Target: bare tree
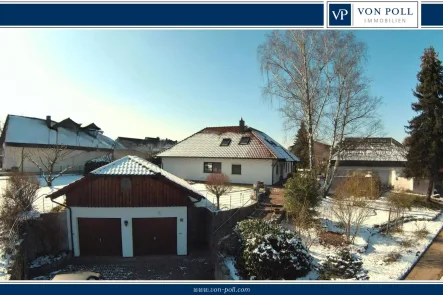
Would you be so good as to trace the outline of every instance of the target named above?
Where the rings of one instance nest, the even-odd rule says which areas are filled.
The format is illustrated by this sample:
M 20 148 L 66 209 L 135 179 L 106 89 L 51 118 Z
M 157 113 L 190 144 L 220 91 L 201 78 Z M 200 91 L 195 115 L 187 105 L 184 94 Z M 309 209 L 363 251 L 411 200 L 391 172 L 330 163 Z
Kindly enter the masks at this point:
M 48 146 L 37 150 L 36 152 L 30 153 L 28 157 L 29 161 L 36 165 L 40 171 L 48 187 L 52 187 L 53 181 L 71 168 L 72 166 L 69 165 L 59 171 L 56 171 L 56 165 L 65 159 L 72 151 L 68 150 L 65 145 L 50 145 Z
M 345 235 L 347 243 L 353 243 L 357 234 L 364 222 L 373 213 L 373 209 L 370 206 L 371 198 L 369 194 L 374 193 L 370 187 L 376 187 L 377 183 L 369 184 L 374 181 L 372 177 L 366 177 L 361 174 L 356 174 L 349 177 L 344 181 L 340 183 L 335 191 L 333 202 L 331 206 L 331 210 L 333 214 L 343 226 L 345 230 Z
M 326 170 L 326 176 L 322 194 L 326 195 L 330 188 L 343 151 L 352 147 L 343 144 L 343 140 L 349 136 L 361 138 L 362 141 L 366 138 L 373 136 L 379 133 L 382 128 L 380 119 L 377 110 L 381 103 L 381 98 L 370 95 L 370 81 L 363 75 L 367 49 L 365 44 L 357 41 L 355 37 L 352 33 L 346 33 L 341 35 L 340 42 L 342 45 L 340 52 L 335 55 L 331 63 L 333 68 L 333 86 L 331 98 L 328 110 L 326 113 L 323 131 L 323 135 L 328 139 L 331 145 L 328 162 L 334 161 L 334 166 Z M 355 141 L 354 144 L 360 144 Z
M 4 246 L 9 247 L 16 242 L 16 237 L 20 235 L 22 229 L 21 225 L 26 216 L 25 213 L 34 210 L 35 201 L 38 197 L 38 189 L 40 188 L 38 179 L 34 176 L 21 173 L 14 173 L 6 182 L 6 186 L 0 200 L 0 241 Z
M 219 211 L 220 207 L 220 197 L 231 191 L 232 187 L 228 176 L 222 173 L 211 173 L 206 179 L 206 183 L 205 185 L 207 190 L 216 196 L 217 202 L 217 208 Z
M 282 104 L 280 109 L 286 120 L 286 128 L 291 129 L 299 126 L 302 121 L 306 124 L 308 133 L 309 157 L 309 169 L 313 168 L 315 164 L 314 153 L 314 137 L 317 132 L 331 93 L 331 79 L 332 75 L 330 63 L 340 46 L 338 37 L 339 33 L 335 31 L 309 31 L 299 30 L 297 31 L 276 31 L 267 36 L 267 40 L 258 49 L 262 72 L 266 77 L 266 84 L 263 90 L 263 94 L 266 99 L 278 99 Z
M 314 139 L 321 139 L 331 145 L 328 163 L 334 158 L 339 157 L 342 148 L 340 144 L 345 137 L 353 136 L 366 137 L 373 136 L 379 132 L 381 125 L 377 111 L 382 99 L 370 95 L 370 82 L 364 75 L 364 64 L 367 50 L 365 44 L 357 41 L 353 33 L 341 31 L 299 31 L 275 32 L 268 36 L 266 42 L 259 47 L 259 53 L 262 71 L 266 76 L 266 84 L 263 90 L 264 98 L 275 99 L 282 103 L 280 110 L 286 120 L 286 128 L 291 129 L 303 122 L 307 125 L 310 164 L 308 168 L 313 168 L 315 163 L 314 154 Z M 324 193 L 328 191 L 337 166 L 340 161 L 336 161 L 335 167 L 327 171 L 326 180 L 323 189 Z

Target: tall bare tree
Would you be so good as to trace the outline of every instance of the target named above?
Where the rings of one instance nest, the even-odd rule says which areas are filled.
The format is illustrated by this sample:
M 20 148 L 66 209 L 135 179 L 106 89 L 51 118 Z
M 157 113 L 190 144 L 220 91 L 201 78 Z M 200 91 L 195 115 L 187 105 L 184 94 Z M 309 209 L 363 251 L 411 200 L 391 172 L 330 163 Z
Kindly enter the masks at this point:
M 340 49 L 331 61 L 331 67 L 333 68 L 332 87 L 331 95 L 322 130 L 322 135 L 328 140 L 331 145 L 328 162 L 334 160 L 334 166 L 326 170 L 326 175 L 323 189 L 323 193 L 327 194 L 329 190 L 337 168 L 341 159 L 341 155 L 344 150 L 353 147 L 342 144 L 345 137 L 358 137 L 363 141 L 367 138 L 379 134 L 383 128 L 377 111 L 382 101 L 380 97 L 372 96 L 370 92 L 370 82 L 364 75 L 364 69 L 367 53 L 367 48 L 365 44 L 357 41 L 353 33 L 343 33 L 339 36 L 341 47 Z M 361 144 L 357 141 L 354 141 L 355 144 Z
M 308 132 L 309 158 L 309 168 L 313 168 L 315 163 L 314 154 L 314 139 L 318 138 L 331 145 L 328 163 L 334 157 L 340 158 L 340 152 L 343 147 L 341 143 L 345 137 L 351 136 L 368 137 L 374 135 L 380 130 L 381 124 L 377 112 L 381 99 L 370 95 L 370 82 L 364 75 L 364 66 L 367 52 L 365 44 L 357 41 L 353 33 L 341 31 L 301 31 L 294 31 L 274 32 L 267 36 L 267 40 L 258 49 L 262 71 L 266 78 L 266 84 L 263 90 L 264 97 L 268 99 L 276 99 L 282 104 L 280 109 L 285 119 L 285 124 L 287 128 L 291 129 L 305 122 Z M 323 191 L 328 192 L 336 167 L 328 171 Z
M 276 31 L 268 35 L 266 40 L 258 49 L 262 72 L 266 78 L 266 84 L 263 90 L 264 97 L 268 99 L 276 99 L 282 102 L 281 110 L 286 120 L 286 127 L 290 129 L 300 126 L 303 121 L 307 127 L 309 151 L 309 169 L 313 168 L 315 164 L 314 159 L 314 137 L 320 125 L 321 120 L 328 102 L 331 90 L 331 70 L 330 63 L 340 46 L 337 42 L 338 31 L 300 31 Z
M 71 168 L 72 166 L 67 166 L 57 171 L 55 166 L 62 161 L 67 158 L 68 155 L 73 152 L 69 150 L 63 145 L 49 145 L 49 146 L 37 150 L 37 151 L 29 153 L 28 160 L 37 166 L 41 173 L 48 187 L 52 187 L 53 181 Z

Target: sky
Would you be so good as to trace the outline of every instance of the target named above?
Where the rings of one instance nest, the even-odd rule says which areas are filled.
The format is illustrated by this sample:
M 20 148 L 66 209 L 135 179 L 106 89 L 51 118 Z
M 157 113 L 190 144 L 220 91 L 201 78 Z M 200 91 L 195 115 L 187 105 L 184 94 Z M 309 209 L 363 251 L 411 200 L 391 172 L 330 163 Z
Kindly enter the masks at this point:
M 268 31 L 250 30 L 107 30 L 53 29 L 1 29 L 0 36 L 2 43 L 0 50 L 0 120 L 4 121 L 7 114 L 12 114 L 43 118 L 50 114 L 56 122 L 69 117 L 80 124 L 95 123 L 110 137 L 157 137 L 181 140 L 208 126 L 237 125 L 241 117 L 250 126 L 263 131 L 285 146 L 289 146 L 293 141 L 296 130 L 287 131 L 283 126 L 284 121 L 276 104 L 262 99 L 261 90 L 265 81 L 261 73 L 256 48 L 263 42 Z M 384 126 L 384 135 L 402 141 L 405 136 L 404 127 L 414 115 L 410 104 L 415 101 L 412 91 L 417 82 L 416 76 L 420 65 L 420 58 L 424 49 L 432 45 L 443 54 L 443 31 L 399 31 L 380 30 L 376 31 L 355 31 L 357 38 L 368 45 L 370 58 L 366 68 L 366 74 L 372 81 L 371 94 L 383 97 L 380 113 Z

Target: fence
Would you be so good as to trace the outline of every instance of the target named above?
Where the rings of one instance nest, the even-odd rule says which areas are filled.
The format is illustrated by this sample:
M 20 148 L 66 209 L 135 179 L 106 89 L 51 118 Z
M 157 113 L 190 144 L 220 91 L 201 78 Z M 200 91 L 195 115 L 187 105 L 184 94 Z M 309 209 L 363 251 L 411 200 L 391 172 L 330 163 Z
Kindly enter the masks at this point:
M 232 191 L 220 197 L 220 210 L 229 210 L 242 207 L 244 204 L 249 203 L 251 204 L 256 202 L 252 200 L 254 195 L 254 189 L 245 189 L 241 190 Z M 207 191 L 201 191 L 204 196 L 207 199 L 203 201 L 202 207 L 205 207 L 211 210 L 217 210 L 217 199 L 215 195 Z
M 78 174 L 83 175 L 84 171 L 84 166 L 54 166 L 54 168 L 52 174 L 57 174 L 63 171 L 64 171 L 64 174 Z M 43 172 L 41 171 L 38 173 L 40 177 L 41 176 L 44 174 L 48 174 L 47 173 L 46 171 Z M 66 170 L 66 171 L 63 170 L 67 169 Z

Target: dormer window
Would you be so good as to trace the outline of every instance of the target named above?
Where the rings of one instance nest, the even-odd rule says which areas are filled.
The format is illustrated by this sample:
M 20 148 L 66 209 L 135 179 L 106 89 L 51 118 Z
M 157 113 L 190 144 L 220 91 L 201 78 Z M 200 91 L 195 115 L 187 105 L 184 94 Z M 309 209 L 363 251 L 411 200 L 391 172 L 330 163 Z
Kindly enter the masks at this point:
M 231 139 L 229 138 L 224 138 L 221 143 L 220 146 L 229 146 L 231 142 Z
M 241 145 L 245 145 L 249 144 L 250 140 L 250 137 L 242 137 L 240 140 L 239 144 Z

